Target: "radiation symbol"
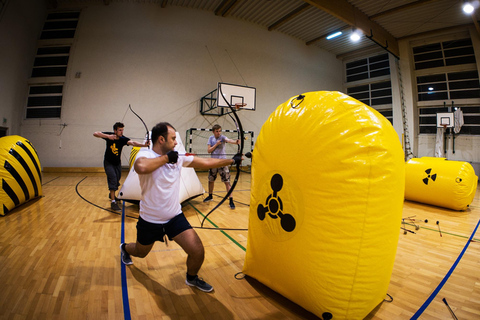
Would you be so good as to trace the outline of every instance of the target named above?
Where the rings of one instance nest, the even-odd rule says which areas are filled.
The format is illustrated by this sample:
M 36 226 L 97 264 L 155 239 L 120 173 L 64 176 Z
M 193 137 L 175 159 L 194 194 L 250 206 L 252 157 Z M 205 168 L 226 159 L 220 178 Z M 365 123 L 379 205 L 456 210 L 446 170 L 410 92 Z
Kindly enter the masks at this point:
M 427 177 L 423 179 L 424 184 L 428 185 L 429 180 L 430 178 L 433 182 L 434 181 L 436 180 L 437 174 L 432 174 L 432 175 L 430 174 L 432 170 L 431 168 L 426 170 L 425 171 L 426 175 L 427 173 Z
M 283 203 L 281 199 L 277 194 L 283 187 L 283 177 L 279 174 L 274 174 L 271 179 L 270 183 L 273 193 L 268 196 L 265 202 L 265 206 L 259 204 L 257 208 L 257 212 L 258 218 L 262 221 L 266 218 L 267 214 L 272 219 L 276 219 L 280 218 L 280 224 L 283 230 L 287 232 L 291 232 L 295 229 L 296 225 L 295 219 L 292 215 L 287 213 L 283 213 Z

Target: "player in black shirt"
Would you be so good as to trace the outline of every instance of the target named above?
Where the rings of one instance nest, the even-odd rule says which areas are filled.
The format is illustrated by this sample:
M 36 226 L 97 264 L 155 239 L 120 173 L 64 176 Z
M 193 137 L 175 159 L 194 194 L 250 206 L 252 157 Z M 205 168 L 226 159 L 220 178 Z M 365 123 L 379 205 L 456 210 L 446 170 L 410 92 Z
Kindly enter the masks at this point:
M 104 139 L 106 142 L 106 148 L 104 158 L 104 168 L 107 176 L 108 186 L 110 193 L 111 205 L 111 209 L 117 211 L 121 210 L 118 204 L 115 200 L 115 193 L 120 185 L 121 171 L 121 156 L 122 148 L 126 145 L 140 147 L 145 147 L 149 145 L 149 143 L 144 144 L 133 141 L 123 135 L 124 128 L 124 124 L 120 122 L 116 122 L 113 127 L 114 132 L 102 132 L 98 131 L 93 134 L 95 137 Z

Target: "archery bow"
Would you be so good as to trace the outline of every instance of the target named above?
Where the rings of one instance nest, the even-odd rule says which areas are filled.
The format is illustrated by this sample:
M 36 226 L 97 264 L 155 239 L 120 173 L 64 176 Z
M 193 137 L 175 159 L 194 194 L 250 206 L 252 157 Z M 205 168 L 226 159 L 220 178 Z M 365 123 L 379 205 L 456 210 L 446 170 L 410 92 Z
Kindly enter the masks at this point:
M 238 146 L 238 154 L 242 154 L 244 146 L 244 134 L 242 125 L 240 120 L 234 108 L 226 99 L 221 90 L 221 85 L 218 90 L 220 90 L 220 93 L 224 100 L 227 104 L 231 110 L 235 118 L 236 119 L 232 118 L 236 126 L 239 137 L 240 143 Z M 238 181 L 240 173 L 240 163 L 236 163 L 236 170 L 237 170 L 235 178 L 229 190 L 222 200 L 208 213 L 205 216 L 202 221 L 201 226 L 202 228 L 205 221 L 210 214 L 217 209 L 220 205 L 224 203 L 227 198 L 231 195 Z
M 138 117 L 143 124 L 146 130 L 146 134 L 147 144 L 150 140 L 149 135 L 149 130 L 147 126 L 141 117 L 132 109 L 130 104 L 129 103 L 129 108 L 136 117 Z

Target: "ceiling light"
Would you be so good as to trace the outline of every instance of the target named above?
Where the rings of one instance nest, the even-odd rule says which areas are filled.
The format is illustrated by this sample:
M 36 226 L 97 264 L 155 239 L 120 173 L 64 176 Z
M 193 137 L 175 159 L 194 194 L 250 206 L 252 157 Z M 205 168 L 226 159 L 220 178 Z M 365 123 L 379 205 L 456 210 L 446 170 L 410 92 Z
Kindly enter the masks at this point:
M 471 2 L 465 2 L 463 6 L 463 11 L 468 14 L 469 14 L 473 13 L 474 9 L 475 9 Z
M 358 42 L 360 40 L 361 36 L 359 31 L 357 30 L 352 30 L 352 32 L 350 38 L 353 42 Z
M 342 33 L 341 31 L 337 31 L 337 32 L 331 34 L 326 37 L 327 40 L 329 40 L 337 37 L 341 35 Z

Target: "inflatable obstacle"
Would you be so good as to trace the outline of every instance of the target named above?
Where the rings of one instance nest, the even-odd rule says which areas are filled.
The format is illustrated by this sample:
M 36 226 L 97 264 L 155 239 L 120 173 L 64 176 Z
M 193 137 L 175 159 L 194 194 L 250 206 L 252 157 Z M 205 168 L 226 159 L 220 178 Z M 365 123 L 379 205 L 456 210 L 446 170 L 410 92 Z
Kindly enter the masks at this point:
M 130 153 L 129 162 L 129 173 L 120 190 L 118 198 L 125 200 L 134 200 L 138 201 L 141 200 L 141 189 L 138 175 L 135 171 L 133 165 L 140 148 L 135 146 Z M 204 193 L 204 189 L 196 174 L 194 168 L 182 167 L 181 172 L 180 198 L 180 202 L 193 198 Z M 186 152 L 180 136 L 178 132 L 176 132 L 177 138 L 176 140 L 178 144 L 174 149 L 181 154 L 185 154 Z
M 309 92 L 293 98 L 278 107 L 265 122 L 257 139 L 252 159 L 252 175 L 248 241 L 243 272 L 320 317 L 335 319 L 362 319 L 385 299 L 394 262 L 399 234 L 404 196 L 404 154 L 398 137 L 389 121 L 372 108 L 344 94 L 337 92 Z
M 15 207 L 37 197 L 42 196 L 42 186 L 41 167 L 37 152 L 31 143 L 26 139 L 20 136 L 15 135 L 0 137 L 0 204 L 0 215 L 4 215 L 10 211 Z
M 447 208 L 455 210 L 466 210 L 472 202 L 474 198 L 478 182 L 478 178 L 475 174 L 474 169 L 470 163 L 461 161 L 451 161 L 444 158 L 426 157 L 410 159 L 406 164 L 405 199 Z

